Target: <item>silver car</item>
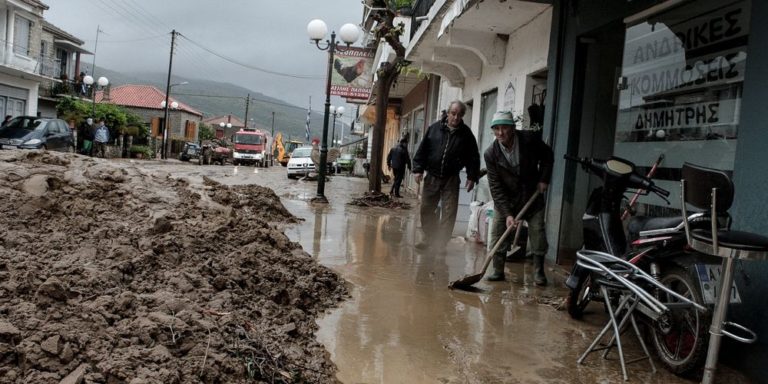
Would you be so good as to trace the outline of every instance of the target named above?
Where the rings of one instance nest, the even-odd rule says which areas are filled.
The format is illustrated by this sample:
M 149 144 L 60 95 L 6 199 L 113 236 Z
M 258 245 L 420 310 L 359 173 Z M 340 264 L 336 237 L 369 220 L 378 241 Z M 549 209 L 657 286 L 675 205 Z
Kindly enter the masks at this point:
M 315 165 L 311 158 L 312 147 L 300 147 L 293 150 L 287 165 L 287 178 L 294 178 L 307 175 L 311 172 L 315 172 Z

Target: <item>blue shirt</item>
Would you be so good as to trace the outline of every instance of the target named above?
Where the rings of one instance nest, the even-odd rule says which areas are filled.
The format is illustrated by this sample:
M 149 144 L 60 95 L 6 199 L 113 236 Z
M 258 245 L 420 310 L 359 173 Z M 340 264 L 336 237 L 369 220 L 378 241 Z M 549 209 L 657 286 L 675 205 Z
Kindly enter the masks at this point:
M 103 143 L 107 143 L 109 140 L 109 131 L 107 127 L 103 125 L 101 125 L 96 130 L 94 139 L 96 142 Z

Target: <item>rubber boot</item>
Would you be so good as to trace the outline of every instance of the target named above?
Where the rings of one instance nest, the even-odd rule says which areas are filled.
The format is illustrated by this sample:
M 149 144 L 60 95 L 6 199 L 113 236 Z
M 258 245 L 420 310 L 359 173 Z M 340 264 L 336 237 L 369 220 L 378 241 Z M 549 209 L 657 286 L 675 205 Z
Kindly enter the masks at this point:
M 493 258 L 493 273 L 489 276 L 487 278 L 488 281 L 504 281 L 505 279 L 504 269 L 505 259 L 505 254 L 496 254 Z
M 544 255 L 533 255 L 533 259 L 534 271 L 533 276 L 534 284 L 538 286 L 543 286 L 547 285 L 547 280 L 546 276 L 544 272 Z

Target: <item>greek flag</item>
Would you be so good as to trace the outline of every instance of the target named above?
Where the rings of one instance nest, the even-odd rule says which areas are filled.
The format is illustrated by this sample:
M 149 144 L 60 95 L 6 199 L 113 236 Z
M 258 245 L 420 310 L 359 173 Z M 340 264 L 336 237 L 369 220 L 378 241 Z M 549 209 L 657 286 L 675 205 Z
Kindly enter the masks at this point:
M 310 121 L 311 109 L 311 105 L 308 109 L 307 117 L 306 122 L 306 127 L 305 131 L 306 141 L 309 142 L 310 138 Z

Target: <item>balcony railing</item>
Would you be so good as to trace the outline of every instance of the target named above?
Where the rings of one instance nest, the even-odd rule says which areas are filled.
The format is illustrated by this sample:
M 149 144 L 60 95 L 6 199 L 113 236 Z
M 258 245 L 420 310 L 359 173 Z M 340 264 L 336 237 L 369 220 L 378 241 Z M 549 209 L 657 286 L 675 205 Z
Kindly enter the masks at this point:
M 428 21 L 425 20 L 416 21 L 418 17 L 426 16 L 429 12 L 430 9 L 436 0 L 415 0 L 413 4 L 413 13 L 412 18 L 413 22 L 411 30 L 411 39 L 420 26 L 423 23 Z
M 47 84 L 41 87 L 41 96 L 56 97 L 65 95 L 68 96 L 86 98 L 92 98 L 91 92 L 92 88 L 87 86 L 82 87 L 82 84 L 73 82 L 69 80 L 64 80 L 60 82 L 56 81 L 51 81 Z

